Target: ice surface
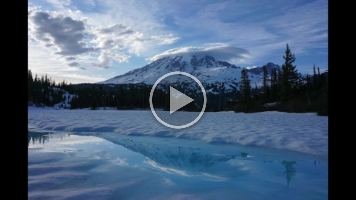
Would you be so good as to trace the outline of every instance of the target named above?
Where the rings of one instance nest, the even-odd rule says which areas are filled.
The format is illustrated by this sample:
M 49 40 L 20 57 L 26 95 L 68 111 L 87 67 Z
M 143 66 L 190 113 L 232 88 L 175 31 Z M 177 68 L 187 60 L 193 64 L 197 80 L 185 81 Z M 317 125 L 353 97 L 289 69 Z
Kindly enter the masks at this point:
M 28 121 L 29 127 L 44 130 L 57 132 L 62 131 L 80 133 L 96 133 L 115 132 L 119 134 L 126 135 L 143 136 L 141 135 L 178 138 L 186 138 L 211 142 L 232 143 L 276 148 L 277 149 L 289 150 L 317 155 L 328 156 L 328 117 L 324 116 L 318 116 L 314 113 L 295 113 L 271 112 L 253 113 L 249 114 L 229 112 L 205 113 L 199 121 L 189 128 L 177 130 L 166 127 L 159 123 L 154 117 L 150 111 L 142 111 L 138 110 L 134 111 L 112 110 L 55 110 L 51 108 L 40 108 L 28 107 Z M 183 112 L 179 114 L 188 117 L 195 113 Z

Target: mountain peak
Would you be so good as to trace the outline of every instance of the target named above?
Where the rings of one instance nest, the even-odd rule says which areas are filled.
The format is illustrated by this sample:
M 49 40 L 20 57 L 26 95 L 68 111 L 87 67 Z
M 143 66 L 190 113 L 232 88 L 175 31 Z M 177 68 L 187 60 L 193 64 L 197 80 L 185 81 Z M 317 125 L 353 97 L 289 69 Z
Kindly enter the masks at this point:
M 247 69 L 249 73 L 257 75 L 262 74 L 263 74 L 263 66 L 260 67 L 257 67 L 249 69 Z M 272 71 L 273 68 L 280 69 L 280 66 L 271 62 L 269 62 L 265 65 L 264 66 L 266 66 L 268 74 L 270 75 Z
M 211 55 L 200 56 L 200 57 L 194 55 L 190 56 L 184 55 L 176 55 L 158 59 L 149 64 L 145 65 L 145 66 L 131 71 L 127 73 L 99 83 L 106 84 L 130 84 L 143 83 L 152 85 L 162 76 L 170 72 L 177 71 L 187 72 L 187 73 L 191 74 L 200 80 L 205 86 L 213 83 L 225 83 L 224 86 L 227 89 L 237 89 L 238 82 L 240 81 L 241 73 L 242 68 L 236 66 L 226 61 L 221 61 L 217 60 Z M 253 69 L 249 69 L 251 84 L 255 84 L 259 85 L 262 84 L 263 71 L 261 66 Z M 274 68 L 279 68 L 279 66 L 270 62 L 266 64 L 269 75 L 273 67 Z M 210 92 L 208 88 L 206 92 Z

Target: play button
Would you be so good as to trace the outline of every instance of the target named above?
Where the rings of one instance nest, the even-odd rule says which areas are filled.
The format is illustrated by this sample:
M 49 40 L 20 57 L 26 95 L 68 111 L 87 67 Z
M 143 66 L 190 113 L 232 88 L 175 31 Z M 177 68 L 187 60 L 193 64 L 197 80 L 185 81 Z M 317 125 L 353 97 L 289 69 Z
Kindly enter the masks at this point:
M 170 114 L 174 113 L 174 112 L 188 104 L 193 101 L 195 100 L 182 93 L 174 88 L 170 86 Z
M 205 89 L 201 83 L 197 78 L 192 75 L 188 73 L 179 71 L 174 71 L 176 72 L 171 72 L 164 75 L 157 80 L 153 86 L 151 90 L 149 100 L 151 111 L 155 118 L 162 124 L 170 128 L 179 129 L 185 128 L 189 127 L 197 122 L 202 116 L 205 110 L 207 101 Z M 199 103 L 195 101 L 195 100 L 189 96 L 180 91 L 170 85 L 169 90 L 169 98 L 169 111 L 155 111 L 152 100 L 153 98 L 154 92 L 157 86 L 162 80 L 175 75 L 180 76 L 177 79 L 181 80 L 182 75 L 186 78 L 194 80 L 193 82 L 199 86 L 201 92 L 193 90 L 195 94 L 201 94 L 203 100 L 202 105 L 197 108 L 201 108 L 200 114 L 199 112 L 181 112 L 178 110 L 185 107 L 185 106 L 189 107 L 189 105 L 195 106 Z M 193 85 L 193 83 L 189 83 L 188 85 Z M 167 79 L 164 83 L 168 83 Z M 163 95 L 159 93 L 158 95 Z

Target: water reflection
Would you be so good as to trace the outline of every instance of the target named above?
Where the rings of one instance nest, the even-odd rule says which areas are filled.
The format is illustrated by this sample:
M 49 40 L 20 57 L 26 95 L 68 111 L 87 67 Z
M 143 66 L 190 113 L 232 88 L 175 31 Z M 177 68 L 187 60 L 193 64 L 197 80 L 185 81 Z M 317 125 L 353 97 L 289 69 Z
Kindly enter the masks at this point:
M 49 132 L 34 132 L 28 131 L 28 148 L 32 139 L 32 145 L 39 144 L 45 145 L 43 144 L 48 143 L 49 143 L 50 139 L 50 138 L 54 135 Z M 70 137 L 70 134 L 56 134 L 56 136 L 61 138 L 62 141 L 64 137 Z
M 216 181 L 226 180 L 226 178 L 231 178 L 238 177 L 252 173 L 251 169 L 259 166 L 257 160 L 270 163 L 272 169 L 277 166 L 272 161 L 276 159 L 273 155 L 257 154 L 253 151 L 249 153 L 248 148 L 236 145 L 215 145 L 199 141 L 185 140 L 170 138 L 124 136 L 116 134 L 110 134 L 106 133 L 96 135 L 95 138 L 100 138 L 127 149 L 131 152 L 136 152 L 143 156 L 142 160 L 137 160 L 132 164 L 129 158 L 125 163 L 120 161 L 121 166 L 134 165 L 145 163 L 155 170 L 162 171 L 172 174 L 182 175 L 192 177 L 209 177 L 210 180 L 214 179 Z M 52 134 L 46 133 L 28 132 L 28 146 L 32 140 L 33 146 L 35 143 L 42 144 L 48 143 L 51 137 L 61 138 L 70 136 L 67 134 Z M 287 180 L 288 187 L 291 180 L 296 174 L 296 170 L 294 167 L 297 161 L 287 161 L 283 160 L 282 163 L 285 168 L 284 175 Z M 94 150 L 90 153 L 90 157 L 108 159 L 111 157 L 115 157 L 112 152 L 110 154 L 101 150 L 95 149 L 91 146 L 86 148 Z M 67 144 L 77 142 L 78 138 L 73 138 L 72 142 L 68 141 Z M 79 139 L 83 142 L 89 140 L 83 136 Z
M 196 147 L 194 145 L 190 145 L 186 143 L 188 141 L 183 141 L 178 145 L 174 145 L 173 140 L 158 138 L 146 138 L 142 141 L 140 140 L 144 138 L 136 137 L 119 137 L 121 138 L 102 137 L 105 139 L 119 145 L 123 146 L 128 149 L 135 152 L 139 153 L 161 165 L 178 168 L 188 168 L 192 170 L 207 170 L 212 167 L 218 163 L 225 163 L 232 159 L 239 157 L 237 152 L 225 152 L 218 149 L 210 148 L 209 149 L 207 144 Z M 242 152 L 241 155 L 245 155 Z
M 46 143 L 44 142 L 49 142 L 49 133 L 39 132 L 29 132 L 28 130 L 28 148 L 29 146 L 32 138 L 32 142 L 34 146 L 35 143 L 44 144 Z
M 278 195 L 270 199 L 287 199 L 292 196 L 307 199 L 316 195 L 323 196 L 319 199 L 327 199 L 327 164 L 322 160 L 319 166 L 317 157 L 311 157 L 278 150 L 231 144 L 213 144 L 201 141 L 172 138 L 163 138 L 143 136 L 126 136 L 115 133 L 84 133 L 68 135 L 60 133 L 38 133 L 28 132 L 29 156 L 28 172 L 29 176 L 29 190 L 33 196 L 35 192 L 45 194 L 45 187 L 50 188 L 57 192 L 60 187 L 68 188 L 68 183 L 86 189 L 100 185 L 120 187 L 115 194 L 122 194 L 126 191 L 147 194 L 147 191 L 139 190 L 146 187 L 150 192 L 152 188 L 156 188 L 160 191 L 171 191 L 175 193 L 188 194 L 194 190 L 198 191 L 199 195 L 190 197 L 197 197 L 205 191 L 219 194 L 210 198 L 204 195 L 201 199 L 234 199 L 248 193 L 252 198 L 241 198 L 245 199 L 259 199 L 254 195 L 261 194 L 260 198 L 265 198 L 272 194 Z M 298 181 L 294 181 L 291 189 L 281 191 L 285 186 L 284 178 L 286 178 L 288 187 L 292 179 L 296 174 L 296 165 L 298 161 Z M 160 196 L 160 199 L 177 199 L 177 196 Z M 77 173 L 80 178 L 70 175 L 68 171 Z M 144 199 L 140 195 L 139 199 Z
M 296 172 L 296 169 L 292 166 L 297 163 L 294 161 L 282 161 L 282 163 L 286 170 L 285 170 L 283 174 L 284 174 L 287 180 L 287 186 L 289 186 L 289 184 L 293 176 L 295 176 Z

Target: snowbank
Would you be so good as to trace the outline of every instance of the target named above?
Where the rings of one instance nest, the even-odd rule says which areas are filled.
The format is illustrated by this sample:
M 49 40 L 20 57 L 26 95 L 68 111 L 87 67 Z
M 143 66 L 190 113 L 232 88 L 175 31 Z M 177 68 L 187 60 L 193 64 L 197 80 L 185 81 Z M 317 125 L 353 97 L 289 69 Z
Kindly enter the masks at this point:
M 286 113 L 273 111 L 269 112 L 255 113 L 250 114 L 229 112 L 205 113 L 199 121 L 191 127 L 184 129 L 176 130 L 165 127 L 155 119 L 150 111 L 136 110 L 127 111 L 121 110 L 55 110 L 52 108 L 35 108 L 29 107 L 28 112 L 28 121 L 29 127 L 33 127 L 50 131 L 62 131 L 80 133 L 90 133 L 115 132 L 119 134 L 130 135 L 145 135 L 162 137 L 185 138 L 200 140 L 208 142 L 236 143 L 246 145 L 255 145 L 269 147 L 286 150 L 291 150 L 310 154 L 327 156 L 328 152 L 328 117 L 324 116 L 318 116 L 313 113 Z M 184 112 L 187 116 L 191 112 Z

